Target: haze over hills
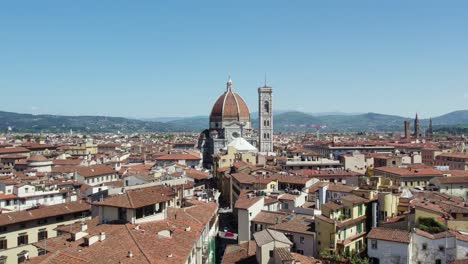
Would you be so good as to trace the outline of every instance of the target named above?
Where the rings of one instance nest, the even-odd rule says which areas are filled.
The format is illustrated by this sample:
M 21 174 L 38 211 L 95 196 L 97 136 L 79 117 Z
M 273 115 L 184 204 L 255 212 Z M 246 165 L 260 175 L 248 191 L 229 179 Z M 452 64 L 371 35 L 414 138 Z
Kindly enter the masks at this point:
M 72 116 L 23 114 L 0 111 L 0 131 L 5 132 L 10 126 L 13 132 L 67 132 L 71 131 L 92 133 L 99 132 L 115 132 L 119 131 L 123 133 L 140 132 L 199 132 L 208 127 L 208 116 L 199 116 L 183 118 L 159 118 L 148 120 L 144 120 L 116 117 L 94 116 Z M 352 132 L 403 131 L 403 121 L 412 119 L 399 116 L 374 113 L 354 114 L 341 113 L 325 115 L 317 115 L 294 111 L 280 111 L 274 114 L 274 126 L 276 132 L 288 132 L 315 131 L 317 126 L 326 126 L 323 131 Z M 468 126 L 468 109 L 449 113 L 433 118 L 433 124 L 436 129 L 447 126 Z M 252 127 L 258 127 L 257 113 L 252 113 Z M 428 127 L 429 119 L 421 119 L 420 123 L 423 130 Z

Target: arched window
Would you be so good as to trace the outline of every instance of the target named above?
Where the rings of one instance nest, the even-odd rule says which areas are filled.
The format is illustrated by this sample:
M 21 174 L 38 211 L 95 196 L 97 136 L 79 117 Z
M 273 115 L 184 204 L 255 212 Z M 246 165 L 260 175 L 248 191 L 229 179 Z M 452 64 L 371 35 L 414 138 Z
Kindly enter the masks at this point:
M 264 104 L 264 111 L 268 113 L 270 112 L 270 105 L 268 101 L 265 101 Z

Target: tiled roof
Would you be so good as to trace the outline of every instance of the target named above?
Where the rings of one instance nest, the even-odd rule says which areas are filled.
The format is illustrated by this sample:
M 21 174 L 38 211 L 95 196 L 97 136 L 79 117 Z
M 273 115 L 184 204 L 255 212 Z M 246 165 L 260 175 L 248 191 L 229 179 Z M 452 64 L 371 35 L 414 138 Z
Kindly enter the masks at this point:
M 437 239 L 443 239 L 447 237 L 456 237 L 454 236 L 456 235 L 449 231 L 446 231 L 435 234 L 431 234 L 420 229 L 416 228 L 415 227 L 415 232 L 416 234 L 427 238 L 432 240 Z
M 227 245 L 221 263 L 224 264 L 257 264 L 256 255 L 256 243 L 252 240 L 241 244 L 235 244 Z
M 21 153 L 29 153 L 30 151 L 29 149 L 22 147 L 15 147 L 11 148 L 9 147 L 7 148 L 0 148 L 0 155 L 6 154 Z
M 257 245 L 258 246 L 262 246 L 269 243 L 274 241 L 278 241 L 283 243 L 292 245 L 292 243 L 283 233 L 269 229 L 266 229 L 259 232 L 253 234 L 254 239 Z
M 187 160 L 200 160 L 202 159 L 198 156 L 197 156 L 190 154 L 167 154 L 156 158 L 155 160 L 160 161 L 170 161 Z
M 134 209 L 143 207 L 149 205 L 171 200 L 175 194 L 172 188 L 164 186 L 158 185 L 160 186 L 154 186 L 130 190 L 126 190 L 125 193 L 107 197 L 102 201 L 93 203 L 95 204 L 114 207 L 129 208 Z
M 410 233 L 407 231 L 398 229 L 394 229 L 378 227 L 375 227 L 368 233 L 367 238 L 372 239 L 382 240 L 409 244 L 410 240 Z
M 374 169 L 374 172 L 376 176 L 380 173 L 388 173 L 396 175 L 403 177 L 412 177 L 419 176 L 423 177 L 434 176 L 443 176 L 443 172 L 433 168 L 407 168 L 387 167 L 379 167 Z
M 48 250 L 50 258 L 35 263 L 57 263 L 50 260 L 58 261 L 63 254 L 74 259 L 83 259 L 90 263 L 156 263 L 161 264 L 184 263 L 187 261 L 192 250 L 204 229 L 205 225 L 209 223 L 216 213 L 217 209 L 217 203 L 209 202 L 211 203 L 201 203 L 191 207 L 185 208 L 168 208 L 167 216 L 167 220 L 156 221 L 140 224 L 137 230 L 134 225 L 128 224 L 104 224 L 93 226 L 89 224 L 87 232 L 92 235 L 97 235 L 104 231 L 106 236 L 105 240 L 96 243 L 90 246 L 83 246 L 83 239 L 75 241 L 69 241 L 67 235 L 57 237 L 41 241 L 34 244 L 35 246 Z M 162 230 L 166 230 L 171 233 L 171 237 L 164 237 L 156 235 Z M 128 257 L 128 252 L 132 252 L 133 257 Z M 54 254 L 59 254 L 55 258 Z
M 78 174 L 86 178 L 99 176 L 113 174 L 117 173 L 113 168 L 106 165 L 100 164 L 96 165 L 93 165 L 85 167 L 80 167 L 77 171 Z
M 351 195 L 342 196 L 340 199 L 344 201 L 348 201 L 354 203 L 352 204 L 356 204 L 367 203 L 369 200 L 353 194 L 349 194 Z
M 21 211 L 4 214 L 0 214 L 0 226 L 13 224 L 28 221 L 50 217 L 80 212 L 85 211 L 89 211 L 91 207 L 88 203 L 81 201 L 76 202 L 72 202 L 55 205 L 46 206 L 41 208 L 25 211 Z
M 437 179 L 441 184 L 468 184 L 468 176 L 453 176 L 449 177 L 441 177 Z
M 272 211 L 260 211 L 252 220 L 252 222 L 262 223 L 269 224 L 273 225 L 281 222 L 287 217 L 287 214 L 282 212 Z
M 308 215 L 298 214 L 295 214 L 291 215 L 286 219 L 281 222 L 270 227 L 271 229 L 290 233 L 290 232 L 310 235 L 314 235 L 315 230 L 315 226 L 314 221 L 312 217 Z

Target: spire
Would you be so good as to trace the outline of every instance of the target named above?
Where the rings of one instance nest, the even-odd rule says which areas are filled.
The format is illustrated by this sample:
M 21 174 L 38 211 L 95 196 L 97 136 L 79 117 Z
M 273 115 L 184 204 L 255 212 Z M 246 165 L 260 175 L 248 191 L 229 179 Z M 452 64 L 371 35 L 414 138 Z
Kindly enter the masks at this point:
M 415 120 L 418 120 L 418 113 L 416 112 Z
M 230 75 L 229 75 L 227 83 L 227 90 L 229 93 L 232 89 L 232 81 Z

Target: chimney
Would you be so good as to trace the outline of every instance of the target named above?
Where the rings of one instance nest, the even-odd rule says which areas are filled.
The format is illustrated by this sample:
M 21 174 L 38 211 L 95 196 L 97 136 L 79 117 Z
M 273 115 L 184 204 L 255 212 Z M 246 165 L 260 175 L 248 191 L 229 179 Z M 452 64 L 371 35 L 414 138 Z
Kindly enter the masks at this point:
M 128 256 L 127 254 L 128 258 L 132 258 L 133 257 L 133 253 L 130 251 L 128 251 Z
M 99 237 L 99 241 L 104 241 L 106 239 L 106 235 L 105 232 L 100 232 Z

